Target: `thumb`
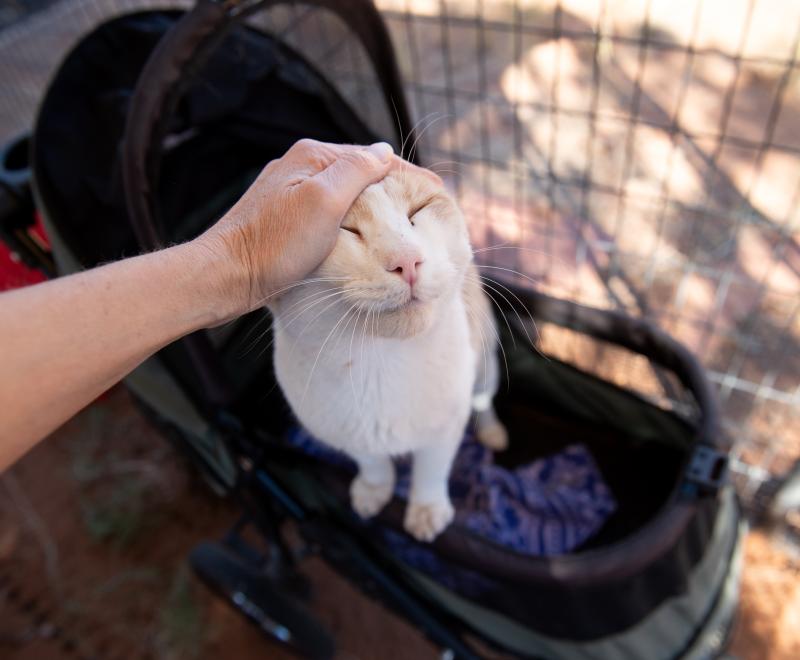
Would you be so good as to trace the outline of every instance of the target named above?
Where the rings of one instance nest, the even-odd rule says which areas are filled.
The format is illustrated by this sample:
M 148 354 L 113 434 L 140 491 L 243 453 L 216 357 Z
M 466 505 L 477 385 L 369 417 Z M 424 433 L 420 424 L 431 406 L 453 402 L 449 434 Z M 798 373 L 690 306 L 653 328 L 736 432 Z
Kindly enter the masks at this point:
M 393 148 L 388 143 L 379 142 L 360 149 L 347 150 L 325 169 L 312 178 L 322 183 L 329 195 L 328 203 L 333 211 L 344 215 L 358 196 L 367 186 L 380 180 L 387 174 L 392 162 Z

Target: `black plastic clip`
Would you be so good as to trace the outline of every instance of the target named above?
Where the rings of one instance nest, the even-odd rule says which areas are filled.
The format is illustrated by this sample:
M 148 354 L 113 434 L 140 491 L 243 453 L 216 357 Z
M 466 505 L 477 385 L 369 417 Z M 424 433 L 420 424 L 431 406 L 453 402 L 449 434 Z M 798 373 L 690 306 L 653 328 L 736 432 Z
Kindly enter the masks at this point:
M 709 445 L 697 444 L 686 468 L 686 490 L 693 494 L 700 493 L 715 494 L 727 483 L 729 471 L 729 458 L 727 453 Z

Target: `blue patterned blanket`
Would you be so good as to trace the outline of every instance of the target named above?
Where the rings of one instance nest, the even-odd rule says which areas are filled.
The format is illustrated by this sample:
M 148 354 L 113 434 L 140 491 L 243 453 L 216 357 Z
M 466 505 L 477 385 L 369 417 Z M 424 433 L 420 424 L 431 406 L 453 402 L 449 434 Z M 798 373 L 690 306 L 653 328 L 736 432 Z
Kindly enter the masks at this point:
M 459 525 L 504 547 L 530 556 L 549 556 L 568 553 L 598 531 L 616 508 L 616 503 L 587 448 L 580 444 L 571 445 L 558 453 L 510 470 L 494 464 L 492 452 L 479 443 L 468 432 L 455 459 L 450 480 L 450 492 Z M 288 443 L 308 454 L 355 471 L 355 465 L 349 458 L 317 441 L 298 427 L 288 434 Z M 410 460 L 400 458 L 397 463 L 396 496 L 407 500 L 409 486 Z

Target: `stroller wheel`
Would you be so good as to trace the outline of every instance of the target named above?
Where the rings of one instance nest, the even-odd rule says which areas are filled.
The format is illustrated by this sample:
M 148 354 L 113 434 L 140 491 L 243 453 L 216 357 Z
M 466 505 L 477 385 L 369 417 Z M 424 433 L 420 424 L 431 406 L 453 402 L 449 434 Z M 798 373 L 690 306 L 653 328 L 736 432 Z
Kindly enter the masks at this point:
M 292 597 L 286 594 L 278 585 L 256 569 L 249 565 L 232 550 L 219 543 L 204 542 L 194 548 L 190 556 L 190 562 L 196 574 L 210 589 L 222 597 L 261 630 L 267 637 L 303 657 L 315 659 L 328 659 L 334 656 L 335 648 L 332 638 L 316 620 Z

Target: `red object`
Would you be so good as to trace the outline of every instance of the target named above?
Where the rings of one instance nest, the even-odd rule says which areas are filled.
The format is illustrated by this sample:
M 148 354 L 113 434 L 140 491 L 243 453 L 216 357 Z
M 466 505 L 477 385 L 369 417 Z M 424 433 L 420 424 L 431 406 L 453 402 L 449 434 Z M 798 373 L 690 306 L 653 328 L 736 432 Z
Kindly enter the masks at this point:
M 18 260 L 14 259 L 11 252 L 5 244 L 0 241 L 0 291 L 17 288 L 44 281 L 45 277 L 39 270 L 30 268 Z M 37 211 L 34 228 L 30 231 L 44 246 L 49 244 L 40 217 Z

